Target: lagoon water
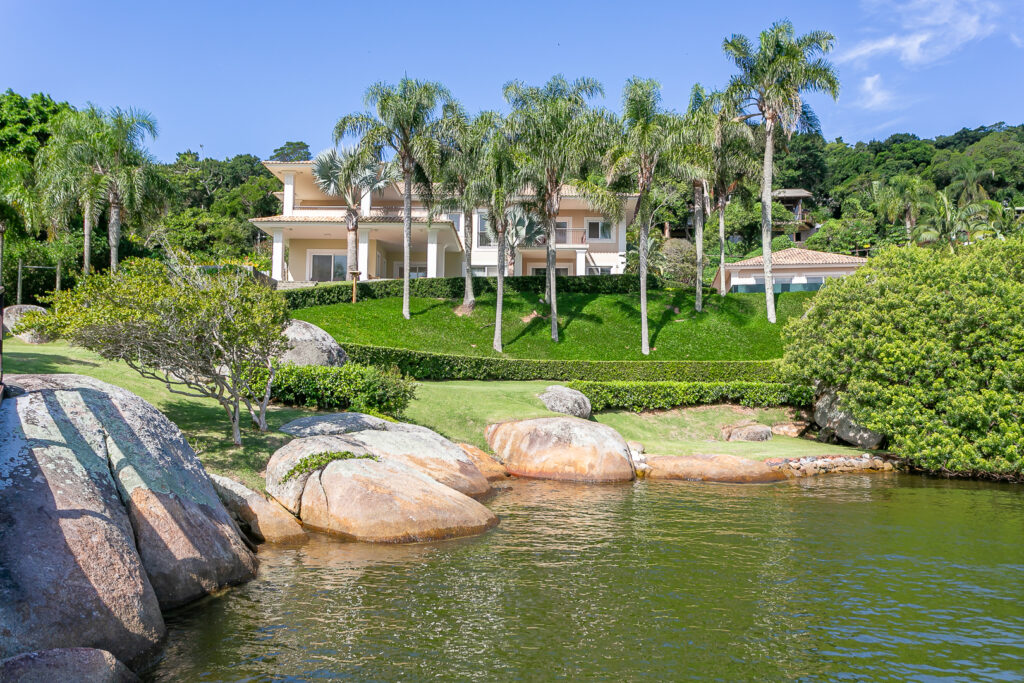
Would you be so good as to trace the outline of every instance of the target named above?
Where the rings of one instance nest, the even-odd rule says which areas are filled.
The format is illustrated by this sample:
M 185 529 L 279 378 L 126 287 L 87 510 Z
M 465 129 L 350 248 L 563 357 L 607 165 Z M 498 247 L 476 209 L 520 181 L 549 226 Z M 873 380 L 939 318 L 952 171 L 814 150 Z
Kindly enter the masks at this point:
M 693 678 L 727 680 L 1020 680 L 1024 679 L 1024 490 L 1015 486 L 892 475 L 832 475 L 776 485 L 744 486 L 657 482 L 596 486 L 517 480 L 486 503 L 501 516 L 501 526 L 479 537 L 430 544 L 391 546 L 345 543 L 320 535 L 301 548 L 261 548 L 258 580 L 168 616 L 169 639 L 163 661 L 148 676 L 154 681 L 377 680 L 664 680 Z

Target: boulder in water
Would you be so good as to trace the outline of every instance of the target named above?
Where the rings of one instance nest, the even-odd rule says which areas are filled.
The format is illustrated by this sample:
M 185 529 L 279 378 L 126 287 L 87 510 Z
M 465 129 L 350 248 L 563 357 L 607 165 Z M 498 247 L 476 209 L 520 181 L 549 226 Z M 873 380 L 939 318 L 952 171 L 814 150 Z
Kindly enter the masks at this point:
M 348 361 L 347 355 L 335 339 L 322 328 L 302 320 L 292 320 L 284 330 L 284 335 L 289 339 L 289 348 L 280 358 L 281 362 L 305 366 L 311 365 L 320 366 L 342 366 Z
M 225 506 L 242 528 L 257 543 L 295 543 L 307 540 L 307 535 L 297 520 L 279 504 L 233 480 L 211 473 L 210 477 L 214 487 Z
M 676 479 L 680 480 L 731 483 L 766 483 L 788 479 L 779 469 L 773 469 L 766 463 L 737 456 L 722 454 L 697 454 L 686 456 L 648 456 L 647 461 L 649 469 L 647 476 L 652 479 Z
M 458 445 L 487 479 L 490 482 L 501 481 L 508 478 L 509 475 L 506 468 L 493 457 L 477 447 L 470 444 L 460 443 Z
M 824 434 L 833 434 L 838 440 L 864 449 L 873 450 L 880 447 L 884 439 L 883 435 L 872 431 L 855 423 L 850 412 L 841 408 L 839 395 L 834 389 L 826 388 L 819 392 L 815 401 L 814 414 L 814 420 Z
M 0 661 L 0 680 L 15 683 L 55 683 L 65 681 L 79 681 L 85 683 L 137 683 L 140 679 L 111 653 L 100 649 L 75 647 L 54 649 L 26 653 Z
M 628 446 L 620 434 L 609 426 L 573 417 L 554 417 L 505 422 L 489 425 L 486 434 L 488 443 L 505 466 L 510 474 L 523 477 L 593 482 L 631 481 L 635 475 Z

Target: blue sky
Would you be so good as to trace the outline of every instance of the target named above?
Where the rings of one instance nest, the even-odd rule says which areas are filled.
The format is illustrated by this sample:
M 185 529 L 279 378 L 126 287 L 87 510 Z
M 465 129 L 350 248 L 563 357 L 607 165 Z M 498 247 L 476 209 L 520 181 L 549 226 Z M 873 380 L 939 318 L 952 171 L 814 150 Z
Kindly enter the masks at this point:
M 245 152 L 265 157 L 284 140 L 307 140 L 314 152 L 329 145 L 332 125 L 340 115 L 361 109 L 366 84 L 407 75 L 444 82 L 470 111 L 502 107 L 501 85 L 512 78 L 539 84 L 555 73 L 594 76 L 605 85 L 604 105 L 617 109 L 623 82 L 634 74 L 660 80 L 668 107 L 684 108 L 693 82 L 715 87 L 725 84 L 733 68 L 720 49 L 723 38 L 737 32 L 752 36 L 777 19 L 789 17 L 799 31 L 827 29 L 838 37 L 834 56 L 843 87 L 838 102 L 811 96 L 827 139 L 867 140 L 907 131 L 926 137 L 999 121 L 1024 122 L 1024 0 L 808 0 L 800 2 L 704 2 L 651 0 L 644 2 L 490 2 L 261 2 L 65 2 L 0 0 L 3 34 L 0 44 L 0 88 L 25 93 L 43 91 L 75 105 L 134 106 L 150 111 L 160 123 L 160 136 L 149 148 L 163 161 L 188 148 L 219 158 Z

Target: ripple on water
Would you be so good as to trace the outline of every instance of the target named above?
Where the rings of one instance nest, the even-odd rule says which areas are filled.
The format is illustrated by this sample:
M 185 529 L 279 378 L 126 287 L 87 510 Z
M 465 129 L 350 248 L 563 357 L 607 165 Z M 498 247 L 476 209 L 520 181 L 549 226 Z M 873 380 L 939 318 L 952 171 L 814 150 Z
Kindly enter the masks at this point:
M 300 680 L 312 678 L 396 679 L 659 679 L 687 677 L 730 679 L 959 678 L 1005 680 L 1024 678 L 1024 495 L 1011 486 L 880 475 L 837 475 L 775 485 L 743 486 L 656 482 L 596 486 L 520 480 L 488 502 L 502 523 L 483 536 L 428 544 L 378 545 L 342 542 L 318 535 L 302 548 L 262 548 L 259 579 L 219 597 L 167 617 L 170 636 L 164 660 L 151 674 L 152 680 Z

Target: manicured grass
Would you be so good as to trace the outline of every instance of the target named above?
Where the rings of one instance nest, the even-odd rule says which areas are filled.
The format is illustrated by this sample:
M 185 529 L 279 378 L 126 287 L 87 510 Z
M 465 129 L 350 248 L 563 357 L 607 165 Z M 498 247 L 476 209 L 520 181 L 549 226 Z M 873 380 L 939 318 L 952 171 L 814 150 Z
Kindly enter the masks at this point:
M 705 310 L 699 314 L 693 310 L 693 293 L 689 290 L 653 290 L 649 295 L 650 357 L 640 354 L 639 297 L 632 294 L 559 294 L 560 343 L 551 343 L 549 318 L 539 317 L 528 318 L 534 311 L 544 317 L 549 309 L 539 302 L 539 296 L 510 293 L 504 299 L 504 356 L 513 358 L 619 360 L 763 360 L 781 357 L 783 348 L 779 332 L 786 320 L 802 314 L 813 293 L 782 293 L 777 300 L 778 325 L 767 323 L 763 294 L 731 294 L 723 299 L 716 294 L 705 297 Z M 322 327 L 339 341 L 465 355 L 499 356 L 492 348 L 495 302 L 494 295 L 482 295 L 472 315 L 458 318 L 453 311 L 460 301 L 417 298 L 411 299 L 411 321 L 401 318 L 401 298 L 380 299 L 295 310 L 293 316 Z
M 613 427 L 627 439 L 641 442 L 648 453 L 664 455 L 686 455 L 700 453 L 724 453 L 759 459 L 770 457 L 794 457 L 860 453 L 854 449 L 818 443 L 814 441 L 777 436 L 766 442 L 725 442 L 720 440 L 720 428 L 748 418 L 767 425 L 791 419 L 789 408 L 752 409 L 735 406 L 703 406 L 698 407 L 641 414 L 623 411 L 610 411 L 597 414 L 595 420 Z M 484 433 L 487 424 L 504 420 L 556 415 L 545 409 L 538 397 L 551 382 L 488 382 L 455 381 L 422 383 L 406 414 L 413 421 L 431 428 L 456 441 L 469 443 L 487 449 Z
M 182 430 L 191 445 L 195 448 L 206 468 L 215 473 L 237 476 L 248 485 L 261 490 L 265 484 L 260 474 L 274 451 L 292 439 L 276 430 L 279 426 L 293 419 L 307 415 L 313 411 L 272 405 L 268 413 L 269 432 L 262 434 L 246 426 L 247 420 L 243 421 L 242 446 L 238 448 L 231 443 L 229 421 L 222 408 L 212 399 L 186 397 L 170 393 L 162 383 L 142 377 L 122 363 L 107 361 L 91 352 L 59 342 L 41 345 L 30 345 L 9 337 L 4 340 L 4 375 L 24 373 L 70 373 L 87 375 L 129 390 L 154 405 Z

